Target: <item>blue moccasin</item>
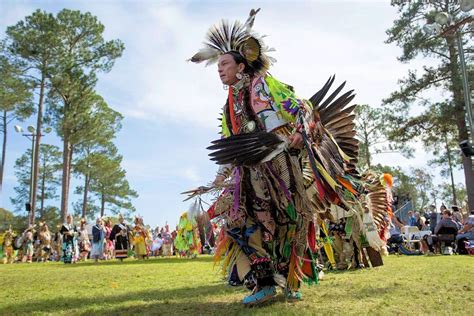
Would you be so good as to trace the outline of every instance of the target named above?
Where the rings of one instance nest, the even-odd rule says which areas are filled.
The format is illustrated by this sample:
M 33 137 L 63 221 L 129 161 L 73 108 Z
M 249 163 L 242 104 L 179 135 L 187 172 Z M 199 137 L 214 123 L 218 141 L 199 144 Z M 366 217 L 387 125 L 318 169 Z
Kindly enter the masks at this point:
M 272 298 L 276 295 L 276 288 L 273 286 L 266 286 L 268 287 L 264 287 L 255 293 L 247 296 L 243 299 L 243 304 L 246 306 L 253 306 L 267 301 Z

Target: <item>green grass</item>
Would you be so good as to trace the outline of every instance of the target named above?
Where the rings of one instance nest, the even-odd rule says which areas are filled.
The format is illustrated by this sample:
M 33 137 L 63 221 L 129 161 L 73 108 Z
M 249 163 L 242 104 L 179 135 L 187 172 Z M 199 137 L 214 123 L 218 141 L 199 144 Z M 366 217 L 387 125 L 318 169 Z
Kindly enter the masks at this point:
M 147 261 L 128 260 L 123 263 L 116 262 L 86 263 L 66 265 L 60 263 L 0 265 L 0 280 L 1 286 L 0 315 L 23 314 L 73 314 L 77 315 L 118 314 L 139 314 L 198 315 L 217 314 L 221 315 L 252 314 L 310 315 L 319 314 L 388 314 L 417 315 L 450 314 L 466 315 L 473 311 L 474 281 L 474 257 L 460 256 L 436 256 L 432 257 L 416 256 L 391 256 L 385 259 L 385 265 L 375 269 L 326 273 L 325 279 L 315 286 L 303 286 L 304 301 L 298 302 L 286 302 L 280 293 L 269 305 L 249 309 L 241 306 L 241 300 L 247 291 L 242 288 L 234 288 L 227 286 L 213 266 L 212 257 L 202 256 L 197 259 L 151 259 Z

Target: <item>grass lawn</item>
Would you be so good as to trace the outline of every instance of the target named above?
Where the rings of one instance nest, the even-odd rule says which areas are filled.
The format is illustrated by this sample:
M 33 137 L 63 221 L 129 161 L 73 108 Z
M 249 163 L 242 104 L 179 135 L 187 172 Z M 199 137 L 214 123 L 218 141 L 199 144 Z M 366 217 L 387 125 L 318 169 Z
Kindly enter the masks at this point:
M 385 265 L 375 269 L 326 273 L 325 279 L 315 286 L 303 286 L 304 299 L 300 302 L 286 302 L 280 293 L 269 305 L 249 309 L 241 306 L 241 300 L 247 291 L 242 288 L 228 287 L 213 267 L 212 257 L 202 256 L 193 260 L 173 258 L 169 259 L 158 258 L 145 261 L 128 260 L 123 263 L 118 262 L 84 263 L 69 265 L 58 263 L 0 265 L 0 280 L 1 286 L 0 315 L 23 314 L 82 314 L 86 315 L 109 314 L 192 314 L 196 315 L 211 314 L 227 315 L 244 314 L 291 314 L 295 315 L 334 314 L 446 314 L 471 315 L 474 308 L 474 257 L 462 256 L 391 256 L 385 259 Z

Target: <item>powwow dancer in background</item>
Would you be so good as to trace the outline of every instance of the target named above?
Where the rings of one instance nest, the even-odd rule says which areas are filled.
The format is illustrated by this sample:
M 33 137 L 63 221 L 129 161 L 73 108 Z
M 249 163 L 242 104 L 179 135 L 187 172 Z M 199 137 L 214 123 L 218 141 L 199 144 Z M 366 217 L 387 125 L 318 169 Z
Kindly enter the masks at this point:
M 199 233 L 197 227 L 196 219 L 187 212 L 184 212 L 179 219 L 177 235 L 175 241 L 175 246 L 180 256 L 190 258 L 196 258 L 199 253 L 201 248 L 201 244 L 199 240 Z
M 62 259 L 62 243 L 63 237 L 60 231 L 61 231 L 62 225 L 57 225 L 56 228 L 57 230 L 55 234 L 54 233 L 53 244 L 53 251 L 54 261 L 61 261 Z
M 37 261 L 47 262 L 52 252 L 51 244 L 52 238 L 48 226 L 45 222 L 41 222 L 39 225 L 40 227 L 38 235 L 38 238 L 40 242 L 39 247 L 39 252 L 38 250 L 39 255 L 37 259 Z
M 11 225 L 8 230 L 5 233 L 3 239 L 2 248 L 3 246 L 3 253 L 4 257 L 3 258 L 3 262 L 4 264 L 9 263 L 13 263 L 15 258 L 13 246 L 14 238 L 15 240 L 15 235 L 13 231 Z
M 73 218 L 71 214 L 68 214 L 66 218 L 66 223 L 63 224 L 60 230 L 62 237 L 62 261 L 66 264 L 75 263 L 75 259 L 77 255 L 75 252 L 76 248 L 74 244 L 74 239 L 77 231 L 76 227 L 73 223 Z
M 91 245 L 88 233 L 87 227 L 87 223 L 85 218 L 83 218 L 80 223 L 79 236 L 78 235 L 79 251 L 79 259 L 85 261 L 86 261 L 89 253 L 91 249 Z
M 92 249 L 90 255 L 90 257 L 94 259 L 95 263 L 97 263 L 99 259 L 104 259 L 105 239 L 105 235 L 106 233 L 105 228 L 103 224 L 103 220 L 101 218 L 97 218 L 96 221 L 96 225 L 93 226 L 92 231 L 93 238 L 92 243 Z
M 133 243 L 135 256 L 138 259 L 144 259 L 147 254 L 146 242 L 148 235 L 147 231 L 143 224 L 143 219 L 137 216 L 135 219 L 135 225 L 132 230 Z
M 112 224 L 110 218 L 109 218 L 105 220 L 105 224 L 104 226 L 106 234 L 105 237 L 105 241 L 104 256 L 105 260 L 109 260 L 113 258 L 114 256 L 114 247 L 115 249 L 114 243 L 114 239 L 110 238 L 112 230 Z
M 23 234 L 23 255 L 22 262 L 25 262 L 32 263 L 32 259 L 34 252 L 34 242 L 33 238 L 34 230 L 34 226 L 30 225 L 25 231 Z
M 128 257 L 129 241 L 129 236 L 130 230 L 126 223 L 124 218 L 122 214 L 119 214 L 119 223 L 115 224 L 112 230 L 109 238 L 115 242 L 115 258 L 122 261 Z
M 173 239 L 171 234 L 169 231 L 169 226 L 167 223 L 164 228 L 163 227 L 161 231 L 162 245 L 162 252 L 163 256 L 165 256 L 169 257 L 173 255 Z
M 374 221 L 371 204 L 358 201 L 365 188 L 357 181 L 360 177 L 355 170 L 358 143 L 354 136 L 353 112 L 355 105 L 347 107 L 354 96 L 351 91 L 337 97 L 344 85 L 339 86 L 330 96 L 324 99 L 334 80 L 330 78 L 323 88 L 307 101 L 297 98 L 292 88 L 269 75 L 267 71 L 273 60 L 266 53 L 271 50 L 265 46 L 261 38 L 251 30 L 257 10 L 252 10 L 246 24 L 222 22 L 208 31 L 206 46 L 191 58 L 191 62 L 218 62 L 219 75 L 229 94 L 222 116 L 222 139 L 213 142 L 211 157 L 221 166 L 214 182 L 214 188 L 221 189 L 221 194 L 210 210 L 211 216 L 220 216 L 226 219 L 215 254 L 217 260 L 225 254 L 226 258 L 222 267 L 227 271 L 230 283 L 237 284 L 241 281 L 254 291 L 244 299 L 244 304 L 253 305 L 266 301 L 276 294 L 275 284 L 284 287 L 287 298 L 301 299 L 300 286 L 302 280 L 310 283 L 317 282 L 318 275 L 313 255 L 316 250 L 315 225 L 318 215 L 327 213 L 333 204 L 357 215 L 357 222 L 371 245 L 378 247 L 383 244 Z

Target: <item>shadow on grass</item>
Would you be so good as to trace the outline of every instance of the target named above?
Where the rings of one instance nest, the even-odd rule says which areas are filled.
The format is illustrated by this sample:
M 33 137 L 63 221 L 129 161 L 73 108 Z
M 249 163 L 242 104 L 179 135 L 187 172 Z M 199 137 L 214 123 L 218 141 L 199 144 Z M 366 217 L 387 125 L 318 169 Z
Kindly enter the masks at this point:
M 111 295 L 84 298 L 66 297 L 47 298 L 39 300 L 34 300 L 10 304 L 0 307 L 0 315 L 4 315 L 34 313 L 62 313 L 66 312 L 71 315 L 70 309 L 74 310 L 71 314 L 82 314 L 86 315 L 97 314 L 115 314 L 119 313 L 134 314 L 147 314 L 151 313 L 156 314 L 173 313 L 178 311 L 190 312 L 194 310 L 209 314 L 211 311 L 224 313 L 227 308 L 235 308 L 241 305 L 237 302 L 232 301 L 226 302 L 207 302 L 206 297 L 218 294 L 223 295 L 236 294 L 236 289 L 222 284 L 218 284 L 191 288 L 181 288 L 165 290 L 160 289 L 156 289 Z M 145 306 L 130 307 L 104 308 L 104 305 L 112 306 L 115 304 L 133 305 L 133 301 L 145 302 Z
M 81 262 L 77 264 L 64 264 L 65 267 L 73 267 L 96 266 L 119 265 L 149 264 L 171 264 L 169 263 L 178 264 L 187 263 L 206 262 L 208 263 L 213 261 L 212 256 L 202 256 L 194 259 L 180 258 L 175 257 L 167 258 L 154 258 L 139 260 L 132 258 L 125 259 L 124 261 L 120 261 L 116 259 L 104 261 L 100 261 L 96 264 L 94 261 L 89 259 L 87 262 Z
M 189 300 L 179 303 L 175 302 L 159 302 L 147 305 L 147 306 L 119 308 L 119 307 L 105 311 L 97 312 L 93 315 L 162 315 L 166 314 L 171 315 L 221 315 L 219 316 L 226 315 L 226 316 L 247 314 L 251 315 L 259 312 L 266 312 L 260 310 L 278 303 L 284 303 L 286 299 L 281 295 L 278 296 L 269 301 L 253 307 L 246 307 L 241 303 L 240 298 L 238 301 L 218 302 L 205 302 L 193 300 L 193 298 L 189 296 Z M 85 311 L 80 314 L 83 315 L 90 315 L 92 311 Z M 279 311 L 285 314 L 284 310 Z

